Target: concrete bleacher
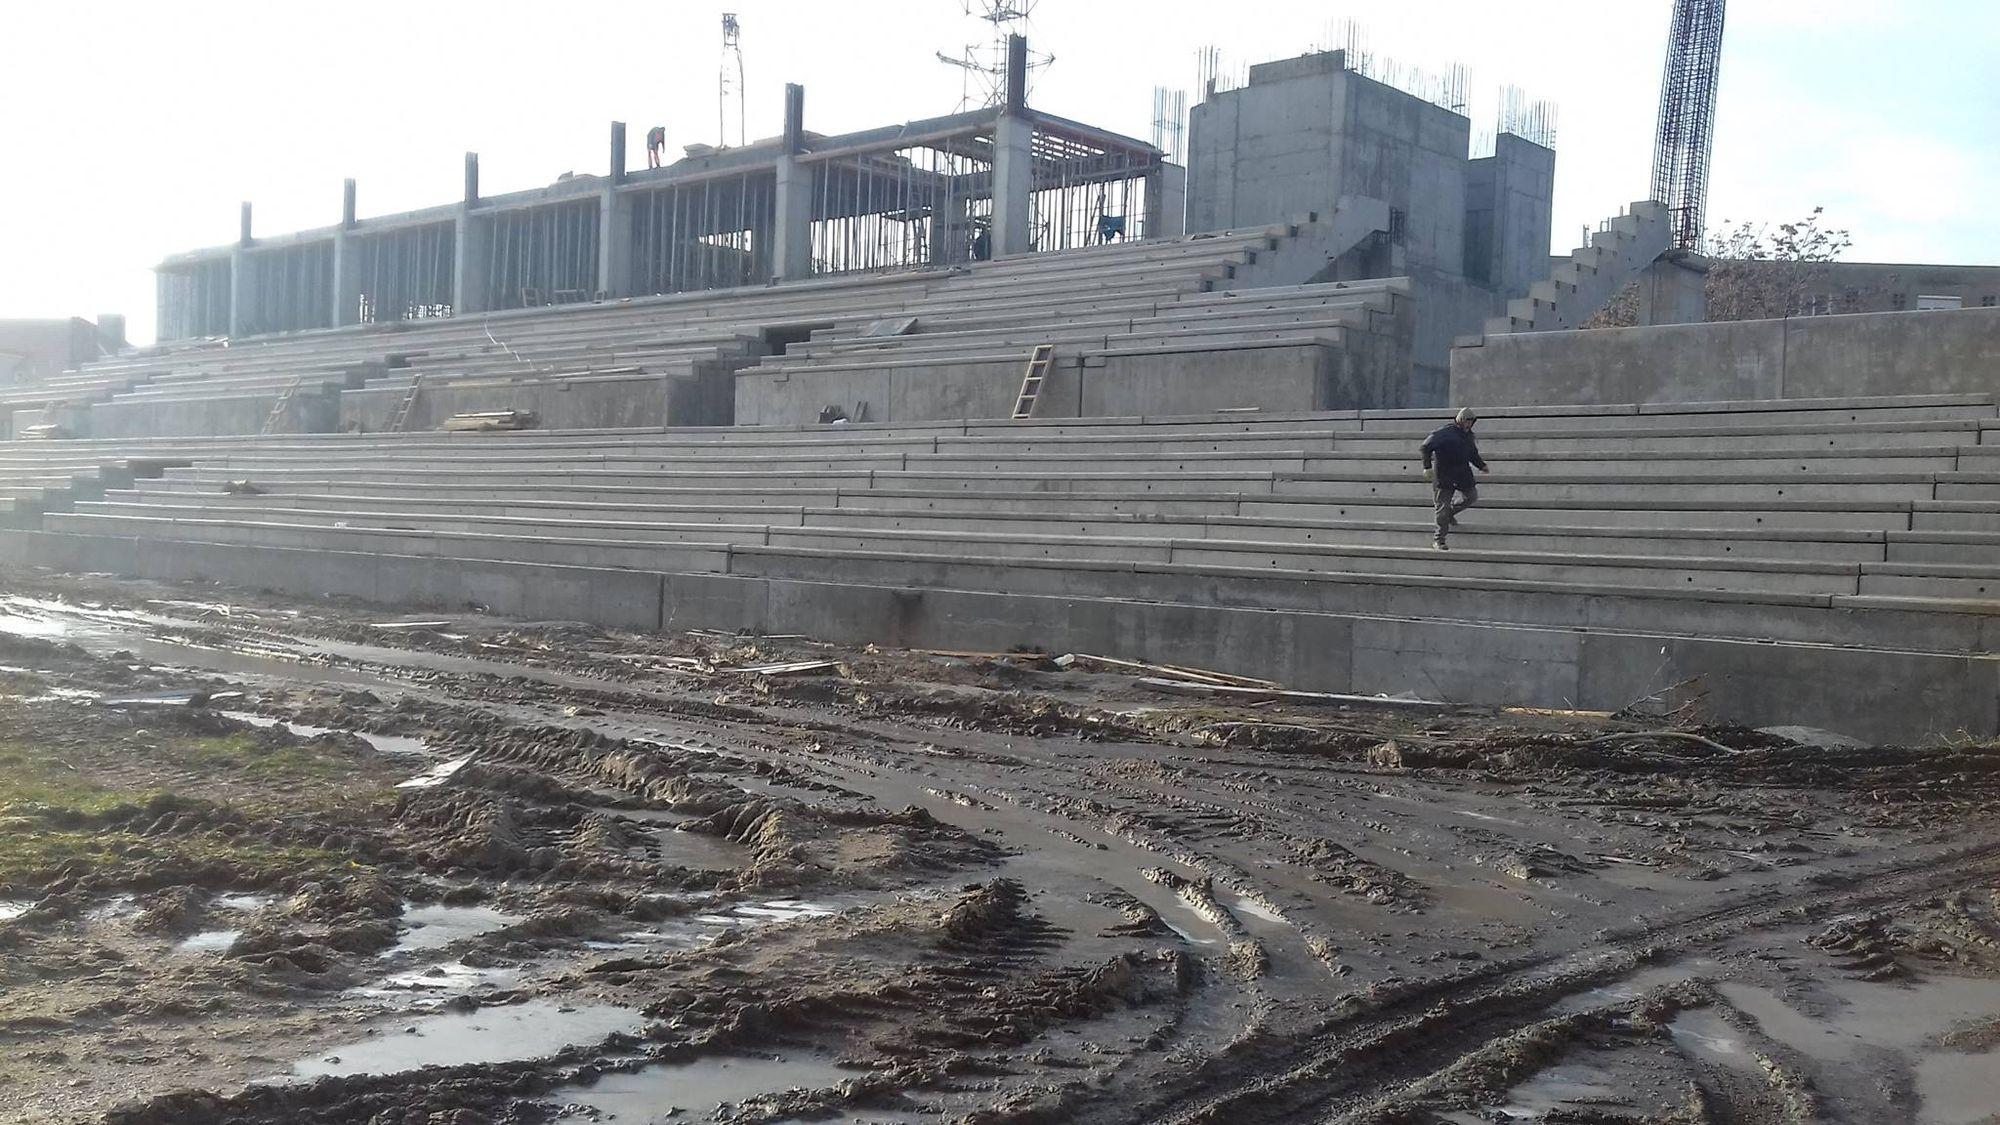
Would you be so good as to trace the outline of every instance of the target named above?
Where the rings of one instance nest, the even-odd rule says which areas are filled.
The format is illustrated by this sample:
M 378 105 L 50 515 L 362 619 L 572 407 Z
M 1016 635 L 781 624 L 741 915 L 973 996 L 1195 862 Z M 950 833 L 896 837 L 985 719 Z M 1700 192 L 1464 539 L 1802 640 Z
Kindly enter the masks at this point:
M 434 429 L 453 414 L 511 410 L 534 414 L 547 429 L 810 421 L 828 404 L 868 420 L 1010 415 L 1028 355 L 1038 343 L 1055 345 L 1057 370 L 1041 414 L 1088 414 L 1152 408 L 1185 394 L 1189 410 L 1247 404 L 1200 401 L 1216 381 L 1198 376 L 1207 365 L 1227 359 L 1248 373 L 1228 385 L 1271 406 L 1318 407 L 1339 396 L 1354 403 L 1400 384 L 1407 359 L 1407 290 L 1399 280 L 1306 285 L 1257 267 L 1327 236 L 1324 223 L 1296 224 L 1015 257 L 950 268 L 848 276 L 756 289 L 700 292 L 229 340 L 191 341 L 101 360 L 40 385 L 0 393 L 0 411 L 18 435 L 31 425 L 55 420 L 79 435 L 104 437 Z M 901 321 L 902 335 L 870 336 L 883 321 Z
M 1723 717 L 1828 726 L 1886 738 L 2000 731 L 2000 416 L 1991 395 L 1489 410 L 1479 432 L 1494 470 L 1447 554 L 1429 549 L 1429 502 L 1414 447 L 1440 419 L 1429 411 L 1386 411 L 792 427 L 612 430 L 494 435 L 357 434 L 0 444 L 0 498 L 22 489 L 15 520 L 37 526 L 0 539 L 15 556 L 86 569 L 225 579 L 413 604 L 467 605 L 636 626 L 742 627 L 965 649 L 1037 644 L 1201 664 L 1317 689 L 1588 708 L 1675 700 L 1696 691 Z M 30 493 L 50 478 L 72 480 L 71 495 L 39 508 Z

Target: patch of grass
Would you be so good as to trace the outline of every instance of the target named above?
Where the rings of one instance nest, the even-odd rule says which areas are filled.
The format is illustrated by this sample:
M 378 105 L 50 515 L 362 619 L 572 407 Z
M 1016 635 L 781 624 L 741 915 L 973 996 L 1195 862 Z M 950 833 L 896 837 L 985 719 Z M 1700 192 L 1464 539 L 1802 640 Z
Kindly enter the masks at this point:
M 234 839 L 207 832 L 156 838 L 123 831 L 55 829 L 46 825 L 0 820 L 0 887 L 37 887 L 54 873 L 71 864 L 104 874 L 114 870 L 160 877 L 211 869 L 227 869 L 232 883 L 270 883 L 290 875 L 355 873 L 367 868 L 345 855 L 320 848 L 276 845 L 258 839 Z
M 227 771 L 243 779 L 277 784 L 300 783 L 346 779 L 357 772 L 357 762 L 332 751 L 303 743 L 265 744 L 255 732 L 242 732 L 223 736 L 173 738 L 164 742 L 159 751 L 160 761 L 189 769 Z
M 82 813 L 98 813 L 121 804 L 143 802 L 153 794 L 99 783 L 84 773 L 82 768 L 51 754 L 39 753 L 16 742 L 0 742 L 0 813 L 39 808 L 70 810 Z

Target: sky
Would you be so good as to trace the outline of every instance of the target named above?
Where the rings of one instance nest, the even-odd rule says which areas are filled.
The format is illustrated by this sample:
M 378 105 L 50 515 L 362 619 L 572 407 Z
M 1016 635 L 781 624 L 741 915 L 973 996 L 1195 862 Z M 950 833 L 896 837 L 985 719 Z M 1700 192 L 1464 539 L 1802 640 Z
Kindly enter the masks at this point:
M 664 123 L 672 146 L 717 140 L 721 11 L 736 11 L 743 30 L 748 130 L 753 138 L 778 131 L 784 82 L 805 85 L 807 128 L 832 134 L 954 111 L 965 91 L 962 73 L 936 60 L 987 36 L 958 0 L 596 0 L 585 6 L 511 0 L 0 0 L 0 38 L 12 47 L 0 65 L 0 318 L 126 312 L 134 341 L 153 338 L 153 265 L 171 252 L 233 241 L 240 200 L 254 201 L 257 232 L 276 233 L 337 222 L 342 178 L 357 178 L 361 217 L 457 200 L 465 151 L 480 152 L 482 191 L 493 194 L 605 169 L 609 121 L 628 121 L 633 166 L 642 165 L 644 129 Z M 1823 205 L 1830 225 L 1852 231 L 1848 260 L 2000 263 L 2000 74 L 2000 0 L 1733 0 L 1727 17 L 1709 210 L 1711 230 L 1728 220 L 1780 223 Z M 1199 49 L 1218 48 L 1226 70 L 1337 43 L 1340 21 L 1353 21 L 1376 56 L 1424 69 L 1469 68 L 1473 132 L 1491 131 L 1499 87 L 1513 84 L 1559 110 L 1553 250 L 1567 251 L 1584 228 L 1646 194 L 1670 0 L 1407 0 L 1403 3 L 1038 0 L 1027 28 L 1034 50 L 1055 56 L 1032 86 L 1033 106 L 1150 140 L 1154 86 L 1194 89 Z

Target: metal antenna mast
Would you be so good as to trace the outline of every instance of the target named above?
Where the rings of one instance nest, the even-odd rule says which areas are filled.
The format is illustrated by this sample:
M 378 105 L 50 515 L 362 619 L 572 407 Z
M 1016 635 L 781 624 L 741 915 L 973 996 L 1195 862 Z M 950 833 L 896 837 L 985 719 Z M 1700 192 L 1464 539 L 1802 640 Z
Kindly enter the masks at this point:
M 1040 0 L 961 0 L 964 13 L 990 23 L 992 29 L 990 43 L 966 45 L 957 56 L 936 52 L 939 61 L 963 70 L 965 81 L 960 106 L 961 111 L 975 106 L 974 83 L 978 85 L 978 107 L 1000 106 L 1006 98 L 1007 44 L 1012 35 L 1026 33 L 1025 25 Z M 1053 54 L 1031 54 L 1028 60 L 1029 75 L 1055 61 Z
M 735 120 L 736 146 L 745 144 L 744 68 L 740 37 L 740 26 L 735 13 L 722 13 L 722 50 L 719 74 L 719 146 L 730 146 L 730 116 L 733 107 Z
M 1663 77 L 1652 176 L 1652 197 L 1668 207 L 1676 248 L 1698 250 L 1703 233 L 1726 0 L 1675 0 Z

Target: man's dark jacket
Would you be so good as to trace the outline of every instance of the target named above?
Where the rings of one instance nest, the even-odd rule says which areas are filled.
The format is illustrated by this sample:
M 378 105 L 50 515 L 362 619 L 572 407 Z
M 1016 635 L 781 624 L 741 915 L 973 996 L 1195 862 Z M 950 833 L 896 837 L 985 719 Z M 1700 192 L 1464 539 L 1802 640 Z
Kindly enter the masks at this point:
M 1435 461 L 1437 483 L 1467 490 L 1474 486 L 1473 466 L 1485 471 L 1487 466 L 1480 454 L 1473 433 L 1451 423 L 1430 434 L 1421 447 L 1424 468 L 1431 469 Z

